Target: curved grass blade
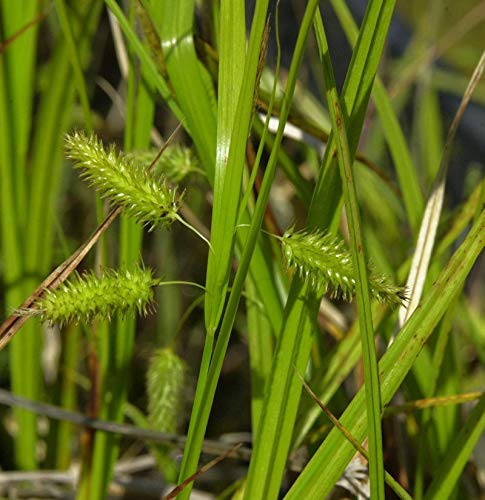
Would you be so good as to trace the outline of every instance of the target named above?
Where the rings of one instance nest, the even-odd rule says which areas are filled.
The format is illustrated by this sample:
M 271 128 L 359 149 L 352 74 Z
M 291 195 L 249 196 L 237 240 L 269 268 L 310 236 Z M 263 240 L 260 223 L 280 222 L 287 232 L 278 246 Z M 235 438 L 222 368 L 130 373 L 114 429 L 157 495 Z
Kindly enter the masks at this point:
M 198 61 L 193 39 L 195 7 L 195 0 L 167 0 L 158 4 L 160 22 L 158 28 L 168 75 L 172 86 L 175 90 L 177 103 L 185 116 L 185 121 L 196 147 L 199 156 L 210 180 L 214 177 L 214 166 L 216 158 L 214 147 L 214 139 L 216 135 L 216 128 L 215 97 L 209 75 L 206 70 Z

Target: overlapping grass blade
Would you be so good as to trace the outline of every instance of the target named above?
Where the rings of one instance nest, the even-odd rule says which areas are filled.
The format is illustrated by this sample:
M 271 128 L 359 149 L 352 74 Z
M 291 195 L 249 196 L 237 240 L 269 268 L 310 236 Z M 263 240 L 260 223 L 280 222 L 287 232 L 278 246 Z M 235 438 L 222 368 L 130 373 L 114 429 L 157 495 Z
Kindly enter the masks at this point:
M 396 170 L 403 195 L 408 221 L 416 234 L 424 208 L 424 203 L 415 168 L 403 133 L 389 97 L 381 80 L 378 76 L 372 93 L 379 115 Z M 358 28 L 347 5 L 337 0 L 331 0 L 332 5 L 338 17 L 342 27 L 350 43 L 354 46 L 357 40 Z

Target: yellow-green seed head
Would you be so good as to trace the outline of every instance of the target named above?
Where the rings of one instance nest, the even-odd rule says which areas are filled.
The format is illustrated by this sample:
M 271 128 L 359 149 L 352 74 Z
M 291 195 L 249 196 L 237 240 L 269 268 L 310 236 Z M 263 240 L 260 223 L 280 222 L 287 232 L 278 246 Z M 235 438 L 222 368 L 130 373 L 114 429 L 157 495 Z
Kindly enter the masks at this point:
M 189 174 L 197 173 L 205 176 L 205 172 L 202 170 L 198 160 L 191 148 L 175 144 L 167 147 L 156 163 L 153 169 L 153 176 L 162 176 L 168 178 L 172 182 L 177 184 L 182 182 Z M 143 150 L 126 153 L 125 157 L 130 161 L 134 160 L 141 164 L 149 164 L 156 155 L 158 150 Z
M 96 318 L 109 319 L 117 312 L 124 314 L 130 311 L 134 311 L 144 316 L 150 308 L 153 300 L 153 288 L 154 282 L 151 270 L 138 266 L 132 269 L 114 270 L 104 270 L 100 278 L 91 272 L 80 275 L 76 273 L 58 288 L 52 291 L 46 290 L 45 294 L 37 301 L 37 311 L 33 314 L 40 315 L 42 320 L 62 325 L 71 322 L 90 322 Z
M 356 283 L 351 254 L 346 248 L 342 239 L 334 235 L 317 231 L 310 232 L 302 230 L 295 233 L 291 227 L 281 238 L 283 254 L 289 268 L 296 270 L 302 279 L 309 283 L 319 294 L 329 292 L 332 298 L 342 298 L 350 301 L 355 294 Z M 386 276 L 377 273 L 370 267 L 369 272 L 369 279 L 370 293 L 372 297 L 382 302 L 399 305 L 406 299 L 403 287 L 394 286 Z
M 146 172 L 146 168 L 133 158 L 117 153 L 112 145 L 106 152 L 101 141 L 94 135 L 88 137 L 80 131 L 66 137 L 66 150 L 68 158 L 72 159 L 76 167 L 81 170 L 81 177 L 87 180 L 100 194 L 103 198 L 107 198 L 115 205 L 120 207 L 124 212 L 152 230 L 158 225 L 169 226 L 178 218 L 178 212 L 180 201 L 175 188 L 170 187 L 164 179 L 156 179 Z

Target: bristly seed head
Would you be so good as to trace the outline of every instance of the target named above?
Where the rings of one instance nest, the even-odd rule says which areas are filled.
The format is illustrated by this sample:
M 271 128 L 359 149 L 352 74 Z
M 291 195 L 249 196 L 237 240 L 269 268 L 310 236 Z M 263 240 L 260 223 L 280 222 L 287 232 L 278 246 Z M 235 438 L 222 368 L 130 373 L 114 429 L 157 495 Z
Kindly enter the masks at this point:
M 19 311 L 20 314 L 28 314 L 40 316 L 42 320 L 62 325 L 72 322 L 84 322 L 88 323 L 97 318 L 109 320 L 115 313 L 125 314 L 129 311 L 135 311 L 141 315 L 145 315 L 152 307 L 154 294 L 152 288 L 155 283 L 150 269 L 141 266 L 137 266 L 132 269 L 112 270 L 104 270 L 100 278 L 90 271 L 80 276 L 77 272 L 67 281 L 54 290 L 46 290 L 43 296 L 37 300 L 35 309 L 24 311 Z
M 67 157 L 73 160 L 76 167 L 81 170 L 81 177 L 87 180 L 99 193 L 139 222 L 148 227 L 151 232 L 157 225 L 170 226 L 174 221 L 179 219 L 178 212 L 181 196 L 177 196 L 176 189 L 171 187 L 165 180 L 155 178 L 149 174 L 141 163 L 125 155 L 117 153 L 112 145 L 106 152 L 101 141 L 94 135 L 88 137 L 81 131 L 67 136 L 65 141 Z
M 319 293 L 330 293 L 331 298 L 340 298 L 350 301 L 355 294 L 355 281 L 351 254 L 347 250 L 343 241 L 338 236 L 318 231 L 309 232 L 304 230 L 295 232 L 293 227 L 286 231 L 281 239 L 283 253 L 289 268 L 296 270 L 303 279 Z M 376 273 L 369 265 L 369 284 L 371 296 L 381 302 L 398 305 L 407 299 L 404 288 L 393 285 L 386 276 Z

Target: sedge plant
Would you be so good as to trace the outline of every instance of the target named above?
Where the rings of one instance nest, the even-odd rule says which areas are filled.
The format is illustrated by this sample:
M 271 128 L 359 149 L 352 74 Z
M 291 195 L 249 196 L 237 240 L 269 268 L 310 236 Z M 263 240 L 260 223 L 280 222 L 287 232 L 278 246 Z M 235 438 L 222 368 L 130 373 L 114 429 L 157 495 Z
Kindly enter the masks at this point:
M 356 449 L 365 455 L 363 488 L 375 499 L 387 496 L 389 487 L 401 498 L 473 498 L 480 482 L 466 465 L 485 426 L 483 383 L 483 314 L 472 270 L 485 244 L 484 180 L 471 169 L 463 197 L 452 211 L 443 203 L 450 156 L 460 119 L 479 82 L 485 59 L 470 50 L 469 60 L 480 61 L 467 89 L 453 87 L 464 100 L 446 140 L 436 87 L 440 86 L 429 58 L 461 33 L 444 31 L 434 52 L 424 23 L 416 28 L 414 43 L 389 70 L 383 57 L 396 1 L 370 0 L 359 28 L 344 1 L 329 2 L 353 52 L 342 85 L 335 83 L 336 55 L 327 39 L 332 22 L 316 0 L 307 1 L 299 13 L 297 33 L 286 73 L 279 58 L 287 42 L 280 33 L 279 17 L 288 14 L 289 5 L 257 0 L 251 11 L 243 0 L 82 1 L 78 10 L 66 1 L 56 0 L 50 12 L 32 2 L 22 15 L 2 1 L 0 72 L 1 266 L 5 316 L 35 317 L 15 333 L 6 321 L 0 339 L 14 337 L 8 354 L 12 391 L 32 399 L 81 408 L 90 418 L 118 422 L 128 418 L 138 426 L 185 436 L 179 461 L 168 446 L 147 446 L 164 478 L 181 486 L 175 490 L 179 499 L 187 499 L 200 477 L 206 436 L 251 428 L 252 454 L 237 482 L 213 485 L 246 499 L 326 498 L 338 482 L 352 493 Z M 74 458 L 81 460 L 77 498 L 105 499 L 120 456 L 135 452 L 114 434 L 53 424 L 46 441 L 47 458 L 32 451 L 39 447 L 35 416 L 22 410 L 15 413 L 19 431 L 13 438 L 17 468 L 67 467 Z M 122 78 L 121 93 L 109 90 L 123 117 L 123 148 L 100 139 L 110 129 L 96 109 L 94 35 L 104 3 Z M 70 255 L 83 228 L 67 227 L 72 220 L 56 216 L 55 206 L 85 192 L 78 176 L 98 195 L 97 255 L 76 272 Z M 41 323 L 61 333 L 61 368 L 51 396 L 43 387 Z M 187 145 L 169 145 L 155 164 L 150 164 L 162 142 L 157 128 L 159 115 L 183 125 Z M 49 62 L 37 76 L 34 47 L 45 21 L 55 40 Z M 65 259 L 64 270 L 20 307 L 53 266 Z M 200 287 L 196 298 L 170 285 L 189 281 Z M 409 138 L 401 127 L 402 110 L 413 109 Z M 290 471 L 289 461 L 303 449 L 309 460 Z M 243 346 L 249 362 L 235 364 L 234 346 Z M 227 382 L 233 372 L 243 381 L 235 392 Z M 67 165 L 74 168 L 62 171 L 62 141 Z M 63 252 L 53 252 L 54 242 L 63 242 Z M 472 400 L 476 403 L 461 410 L 457 404 Z M 426 15 L 435 18 L 440 1 Z M 273 39 L 278 49 L 275 62 L 271 48 Z M 304 82 L 303 64 L 312 78 Z M 407 404 L 393 406 L 396 395 Z M 80 439 L 80 452 L 70 445 Z M 416 61 L 428 64 L 417 72 Z M 94 213 L 82 200 L 83 211 Z M 225 418 L 235 406 L 237 415 Z

